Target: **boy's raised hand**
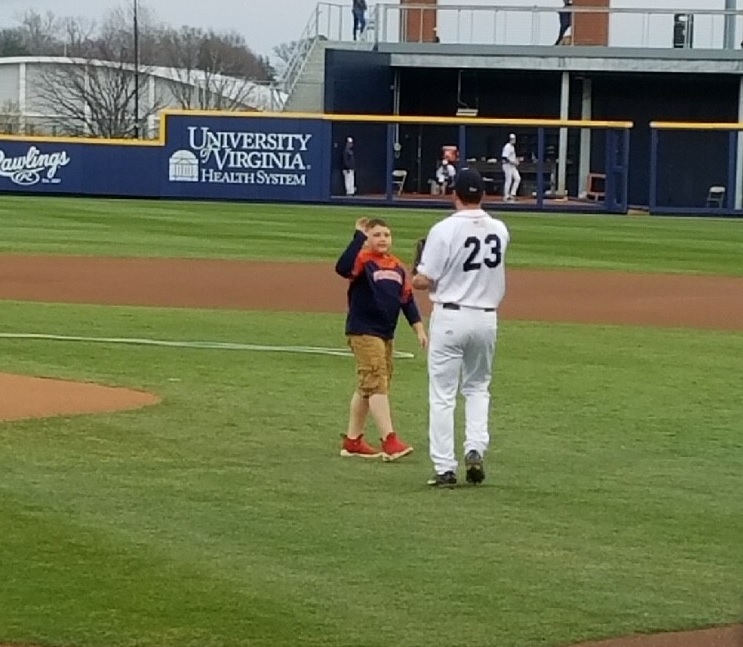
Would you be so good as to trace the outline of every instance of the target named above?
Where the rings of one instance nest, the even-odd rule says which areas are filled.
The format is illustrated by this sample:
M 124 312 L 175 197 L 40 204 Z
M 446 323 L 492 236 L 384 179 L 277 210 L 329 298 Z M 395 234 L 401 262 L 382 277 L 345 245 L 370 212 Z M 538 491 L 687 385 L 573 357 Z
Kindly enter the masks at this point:
M 361 232 L 366 233 L 368 225 L 369 219 L 366 217 L 362 217 L 357 220 L 355 226 L 356 230 Z

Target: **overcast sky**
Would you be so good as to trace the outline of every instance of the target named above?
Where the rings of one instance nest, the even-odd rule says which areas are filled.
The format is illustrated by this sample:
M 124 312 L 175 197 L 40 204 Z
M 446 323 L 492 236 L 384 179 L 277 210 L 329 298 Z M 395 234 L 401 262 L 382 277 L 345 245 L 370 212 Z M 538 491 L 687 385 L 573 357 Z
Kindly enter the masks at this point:
M 146 5 L 154 11 L 158 20 L 177 26 L 184 24 L 220 30 L 234 29 L 243 34 L 253 50 L 260 54 L 269 54 L 277 43 L 298 39 L 317 3 L 313 0 L 140 0 L 141 5 Z M 96 19 L 100 18 L 106 9 L 124 4 L 131 5 L 132 0 L 0 0 L 0 25 L 13 24 L 14 18 L 25 10 L 32 9 L 43 12 L 51 11 L 60 16 L 83 16 Z M 613 0 L 612 5 L 616 7 L 698 8 L 723 9 L 726 0 Z M 440 0 L 441 5 L 484 5 L 529 6 L 535 5 L 561 7 L 562 0 Z M 344 4 L 350 7 L 351 0 L 330 0 L 336 4 Z M 344 20 L 351 16 L 349 9 Z M 391 5 L 397 0 L 386 0 Z M 374 4 L 373 0 L 368 0 L 368 4 Z

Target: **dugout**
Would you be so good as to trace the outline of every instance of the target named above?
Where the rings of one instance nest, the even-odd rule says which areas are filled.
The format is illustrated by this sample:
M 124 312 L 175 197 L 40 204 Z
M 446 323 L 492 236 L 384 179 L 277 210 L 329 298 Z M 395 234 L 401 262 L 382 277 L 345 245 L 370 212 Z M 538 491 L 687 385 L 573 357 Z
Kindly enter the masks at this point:
M 672 209 L 705 209 L 710 185 L 728 185 L 732 177 L 736 186 L 728 186 L 728 197 L 736 194 L 730 208 L 740 209 L 742 196 L 739 166 L 738 141 L 732 143 L 725 132 L 676 130 L 661 141 L 661 154 L 651 155 L 652 121 L 738 122 L 743 111 L 743 53 L 739 50 L 646 49 L 595 47 L 560 48 L 536 46 L 447 45 L 438 43 L 377 43 L 370 52 L 328 48 L 325 54 L 324 112 L 332 113 L 455 116 L 461 110 L 482 118 L 619 120 L 634 122 L 629 153 L 629 204 L 648 207 L 652 191 L 658 204 Z M 605 139 L 584 129 L 555 129 L 544 132 L 547 159 L 564 168 L 551 179 L 571 197 L 584 198 L 589 186 L 591 172 L 605 172 Z M 426 127 L 402 124 L 396 134 L 395 162 L 408 171 L 408 191 L 424 194 L 442 144 L 456 144 L 456 126 Z M 467 144 L 468 158 L 496 159 L 510 131 L 518 135 L 518 153 L 529 160 L 537 137 L 533 128 L 501 126 L 470 132 Z M 359 183 L 371 192 L 383 190 L 386 141 L 365 124 L 355 124 L 359 159 Z M 658 168 L 649 168 L 654 159 Z M 657 183 L 651 191 L 651 179 Z

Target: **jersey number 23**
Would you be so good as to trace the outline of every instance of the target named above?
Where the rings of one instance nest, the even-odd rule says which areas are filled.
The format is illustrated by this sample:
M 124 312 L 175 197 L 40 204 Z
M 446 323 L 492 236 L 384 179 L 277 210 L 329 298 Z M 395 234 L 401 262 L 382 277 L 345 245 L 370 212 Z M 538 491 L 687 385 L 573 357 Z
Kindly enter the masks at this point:
M 466 239 L 464 243 L 465 249 L 471 249 L 470 253 L 463 265 L 463 271 L 467 272 L 479 270 L 484 265 L 489 268 L 497 268 L 502 262 L 501 240 L 499 236 L 495 234 L 490 234 L 481 239 L 475 236 L 471 236 Z

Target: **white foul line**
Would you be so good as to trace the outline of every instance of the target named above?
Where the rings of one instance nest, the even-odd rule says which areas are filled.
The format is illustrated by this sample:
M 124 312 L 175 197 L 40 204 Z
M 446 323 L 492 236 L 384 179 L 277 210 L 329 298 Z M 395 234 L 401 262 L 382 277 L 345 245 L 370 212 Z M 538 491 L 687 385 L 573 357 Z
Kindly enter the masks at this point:
M 196 349 L 237 350 L 248 351 L 281 352 L 325 355 L 343 357 L 353 357 L 352 351 L 346 349 L 342 349 L 308 346 L 284 346 L 245 344 L 232 342 L 196 341 L 180 341 L 160 340 L 141 338 L 108 338 L 29 333 L 0 333 L 0 338 L 7 339 L 41 340 L 54 341 L 140 345 L 172 347 Z M 416 356 L 411 353 L 394 350 L 393 354 L 396 359 L 412 359 Z

